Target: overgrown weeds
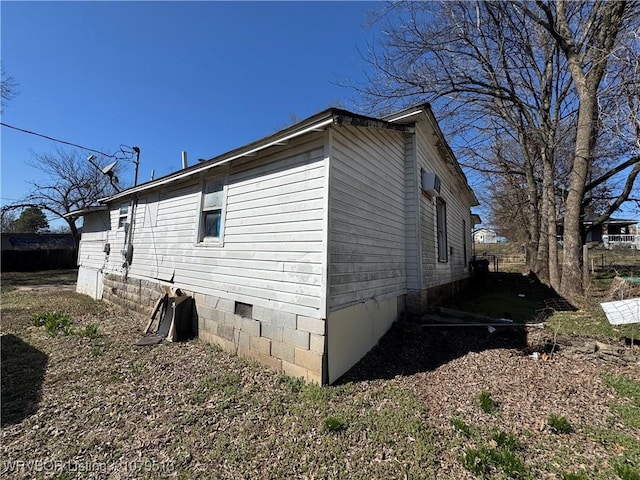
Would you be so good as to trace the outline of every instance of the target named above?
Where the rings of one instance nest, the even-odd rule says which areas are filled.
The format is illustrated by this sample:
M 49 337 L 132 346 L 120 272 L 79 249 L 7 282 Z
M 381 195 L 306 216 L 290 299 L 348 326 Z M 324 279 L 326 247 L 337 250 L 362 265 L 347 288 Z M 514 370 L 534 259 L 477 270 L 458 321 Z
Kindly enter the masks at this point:
M 472 430 L 470 425 L 468 424 L 463 420 L 457 417 L 450 419 L 450 421 L 451 425 L 457 430 L 464 434 L 465 436 L 470 437 L 472 436 Z
M 501 472 L 509 478 L 516 479 L 527 479 L 531 478 L 528 470 L 524 462 L 516 452 L 506 447 L 496 447 L 482 446 L 479 448 L 467 448 L 464 453 L 463 458 L 463 464 L 468 470 L 477 475 L 485 476 L 493 474 L 497 472 Z
M 338 432 L 344 430 L 346 427 L 344 420 L 338 417 L 330 416 L 324 420 L 324 430 L 331 432 Z
M 550 428 L 553 433 L 560 434 L 569 434 L 574 432 L 574 428 L 566 417 L 556 414 L 551 414 L 547 420 L 547 424 Z
M 621 462 L 614 463 L 614 470 L 615 472 L 621 480 L 640 480 L 640 470 L 639 466 Z
M 488 414 L 497 414 L 498 410 L 498 405 L 496 401 L 492 399 L 490 391 L 483 390 L 480 394 L 478 399 L 480 407 L 482 411 Z
M 48 334 L 53 337 L 57 336 L 59 334 L 69 335 L 72 333 L 71 326 L 71 317 L 66 312 L 56 311 L 49 312 L 44 312 L 34 316 L 33 321 L 34 326 L 43 327 Z
M 74 329 L 72 325 L 73 324 L 71 316 L 67 313 L 63 311 L 48 311 L 34 315 L 32 321 L 33 325 L 37 327 L 43 327 L 48 334 L 53 337 L 60 335 L 75 335 L 94 339 L 99 337 L 97 324 L 90 324 L 81 329 Z

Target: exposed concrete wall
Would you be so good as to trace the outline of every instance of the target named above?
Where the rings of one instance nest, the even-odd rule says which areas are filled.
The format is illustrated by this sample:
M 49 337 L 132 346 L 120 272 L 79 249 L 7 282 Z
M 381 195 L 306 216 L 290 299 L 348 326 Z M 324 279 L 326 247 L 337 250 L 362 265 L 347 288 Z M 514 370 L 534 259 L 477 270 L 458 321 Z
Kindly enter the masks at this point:
M 406 304 L 407 312 L 412 315 L 421 315 L 425 310 L 431 306 L 436 305 L 450 297 L 454 296 L 469 284 L 470 280 L 467 278 L 422 290 L 416 290 L 410 291 L 406 296 Z
M 310 382 L 326 383 L 323 374 L 325 351 L 325 321 L 287 312 L 257 306 L 253 306 L 250 311 L 243 312 L 245 316 L 238 314 L 236 302 L 211 295 L 195 293 L 198 321 L 198 333 L 201 339 L 220 346 L 226 351 L 234 353 L 246 358 L 250 358 L 292 377 L 301 377 Z
M 330 313 L 328 321 L 328 382 L 332 383 L 345 373 L 370 351 L 398 318 L 404 305 L 404 295 L 383 301 L 372 299 Z
M 103 299 L 113 304 L 142 315 L 150 316 L 157 299 L 164 293 L 159 283 L 129 277 L 129 278 L 115 274 L 104 274 L 104 282 Z
M 197 329 L 198 336 L 204 341 L 218 345 L 226 351 L 255 360 L 273 369 L 293 377 L 303 377 L 307 382 L 327 383 L 323 376 L 326 352 L 325 343 L 325 324 L 323 320 L 257 306 L 239 309 L 236 301 L 202 293 L 184 291 L 195 299 L 194 325 Z M 145 280 L 129 278 L 114 274 L 105 275 L 103 298 L 109 302 L 146 316 L 150 315 L 156 301 L 163 292 L 161 284 Z M 243 315 L 238 314 L 242 310 Z

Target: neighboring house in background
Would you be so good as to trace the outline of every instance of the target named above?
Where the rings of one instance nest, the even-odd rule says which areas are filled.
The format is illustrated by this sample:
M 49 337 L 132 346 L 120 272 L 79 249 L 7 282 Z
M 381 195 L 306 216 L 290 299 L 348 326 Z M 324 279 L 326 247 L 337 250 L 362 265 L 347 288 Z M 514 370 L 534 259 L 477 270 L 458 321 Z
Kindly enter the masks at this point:
M 85 228 L 80 249 L 79 289 L 117 304 L 148 313 L 164 285 L 175 286 L 195 296 L 199 338 L 261 362 L 288 375 L 331 384 L 363 357 L 406 309 L 417 313 L 428 303 L 455 292 L 468 280 L 473 227 L 470 207 L 479 204 L 427 104 L 379 120 L 338 109 L 328 109 L 275 134 L 212 159 L 137 186 L 102 200 L 109 211 L 85 211 Z
M 638 220 L 622 219 L 610 219 L 601 226 L 602 232 L 601 237 L 604 247 L 608 249 L 619 247 L 626 248 L 630 248 L 640 250 L 640 233 L 638 229 Z
M 473 234 L 474 242 L 477 243 L 498 243 L 498 235 L 494 230 L 485 228 L 477 229 Z
M 76 267 L 77 251 L 74 236 L 70 234 L 40 233 L 3 233 L 1 242 L 2 258 L 2 271 L 32 271 L 62 269 L 71 269 Z
M 602 243 L 604 247 L 608 249 L 615 248 L 630 248 L 640 250 L 640 238 L 637 219 L 627 219 L 609 218 L 609 219 L 585 233 L 584 238 L 584 243 Z M 583 217 L 582 223 L 583 231 L 585 231 L 592 226 L 597 216 L 598 215 L 588 214 Z M 561 243 L 563 239 L 563 221 L 559 221 L 558 226 L 558 239 Z

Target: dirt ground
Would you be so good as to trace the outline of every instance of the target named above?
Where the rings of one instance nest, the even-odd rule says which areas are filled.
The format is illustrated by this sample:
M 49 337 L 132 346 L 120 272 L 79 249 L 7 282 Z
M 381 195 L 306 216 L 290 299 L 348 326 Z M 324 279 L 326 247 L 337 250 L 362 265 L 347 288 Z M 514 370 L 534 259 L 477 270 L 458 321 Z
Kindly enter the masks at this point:
M 5 293 L 2 309 L 3 409 L 3 422 L 1 447 L 4 478 L 334 478 L 366 479 L 387 478 L 461 479 L 490 478 L 609 479 L 624 465 L 633 476 L 640 472 L 640 426 L 625 422 L 619 411 L 640 408 L 616 393 L 606 379 L 623 378 L 640 383 L 640 361 L 623 341 L 598 346 L 587 338 L 555 337 L 552 331 L 531 327 L 497 327 L 493 333 L 487 327 L 431 326 L 421 318 L 404 319 L 395 326 L 370 353 L 331 388 L 303 387 L 261 366 L 249 363 L 197 341 L 145 348 L 133 347 L 145 321 L 71 293 L 37 289 Z M 146 467 L 170 462 L 170 472 L 134 471 L 57 472 L 51 476 L 13 468 L 7 460 L 52 458 L 67 463 L 94 461 L 95 465 L 142 461 Z M 76 335 L 50 337 L 29 320 L 34 312 L 69 306 L 76 330 L 99 324 L 96 338 Z M 491 464 L 480 473 L 471 472 L 468 460 L 473 452 L 481 459 L 500 451 L 496 434 L 502 432 L 517 438 L 512 457 L 504 454 L 511 464 Z M 6 387 L 38 377 L 41 386 L 18 398 L 7 393 Z M 551 415 L 565 417 L 575 430 L 569 434 L 557 434 L 548 423 Z M 345 422 L 336 434 L 321 426 L 334 416 Z M 496 411 L 486 412 L 478 404 L 483 392 L 490 397 Z M 10 356 L 17 351 L 30 360 L 16 364 Z
M 637 338 L 632 350 L 628 339 L 597 341 L 588 337 L 556 335 L 552 330 L 538 327 L 497 327 L 494 332 L 486 327 L 430 326 L 443 317 L 436 314 L 406 320 L 388 333 L 374 350 L 339 381 L 346 382 L 393 380 L 415 391 L 426 407 L 430 423 L 446 436 L 459 439 L 459 444 L 440 459 L 439 470 L 446 478 L 477 478 L 460 466 L 460 457 L 465 448 L 492 443 L 490 432 L 501 431 L 511 433 L 527 443 L 524 456 L 535 456 L 537 464 L 561 465 L 566 472 L 577 472 L 585 478 L 609 477 L 605 467 L 624 455 L 626 447 L 615 442 L 616 435 L 605 439 L 599 438 L 615 425 L 619 433 L 639 446 L 633 453 L 640 453 L 640 425 L 623 425 L 612 411 L 617 396 L 603 379 L 625 377 L 640 383 L 640 349 Z M 551 290 L 520 275 L 508 276 L 508 289 L 515 292 L 527 291 L 527 296 L 536 299 L 540 309 L 550 304 L 567 304 Z M 578 428 L 575 434 L 558 436 L 552 432 L 547 420 L 552 415 L 562 415 Z M 499 414 L 486 414 L 478 406 L 478 399 L 482 392 L 489 392 Z M 452 425 L 452 419 L 462 419 L 476 433 L 462 436 Z M 533 478 L 560 478 L 540 469 Z M 640 475 L 640 464 L 633 466 L 633 475 Z M 466 321 L 476 323 L 476 317 L 469 317 Z M 448 307 L 455 307 L 455 301 L 446 303 Z M 456 318 L 444 318 L 450 322 L 458 322 Z

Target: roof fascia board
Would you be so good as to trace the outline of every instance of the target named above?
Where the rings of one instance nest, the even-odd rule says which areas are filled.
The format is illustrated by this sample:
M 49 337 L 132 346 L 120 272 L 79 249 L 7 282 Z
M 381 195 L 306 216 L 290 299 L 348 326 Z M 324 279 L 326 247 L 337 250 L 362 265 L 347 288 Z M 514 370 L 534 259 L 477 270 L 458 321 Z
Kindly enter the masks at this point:
M 422 104 L 414 105 L 392 113 L 383 117 L 384 120 L 390 122 L 396 122 L 405 121 L 402 123 L 409 123 L 408 119 L 421 113 L 428 110 L 428 111 L 432 110 L 429 103 L 424 103 Z
M 107 205 L 99 205 L 97 206 L 93 206 L 69 212 L 63 215 L 63 218 L 71 218 L 83 216 L 89 213 L 92 213 L 100 211 L 107 211 Z
M 353 113 L 345 110 L 332 108 L 315 115 L 289 128 L 270 136 L 211 159 L 199 165 L 173 173 L 164 177 L 123 191 L 111 196 L 100 199 L 100 203 L 107 203 L 142 191 L 161 186 L 195 175 L 245 156 L 255 156 L 261 151 L 274 146 L 282 146 L 294 139 L 307 133 L 321 131 L 333 124 L 341 126 L 346 125 L 360 127 L 384 129 L 407 132 L 412 131 L 411 127 Z
M 403 121 L 409 123 L 409 118 L 413 123 L 417 122 L 419 115 L 424 114 L 432 127 L 438 140 L 444 148 L 447 156 L 452 160 L 448 162 L 453 168 L 455 172 L 464 182 L 470 200 L 473 206 L 478 206 L 479 202 L 475 194 L 469 184 L 467 178 L 459 164 L 450 146 L 446 140 L 429 103 L 424 103 L 396 112 L 384 117 L 386 121 L 393 122 L 398 122 Z
M 378 129 L 394 130 L 403 132 L 410 131 L 411 127 L 401 124 L 397 124 L 383 120 L 377 119 L 370 117 L 354 114 L 350 112 L 336 112 L 335 123 L 339 126 L 351 126 Z
M 453 167 L 455 171 L 464 181 L 468 193 L 472 202 L 472 206 L 478 206 L 480 203 L 469 183 L 467 178 L 458 161 L 454 153 L 446 139 L 441 129 L 429 104 L 425 104 L 422 111 L 425 113 L 439 140 L 445 148 L 452 161 L 450 163 Z
M 105 203 L 149 189 L 154 188 L 195 175 L 230 162 L 236 159 L 246 156 L 256 156 L 260 151 L 273 146 L 283 146 L 291 140 L 297 137 L 313 131 L 319 131 L 334 123 L 334 119 L 332 115 L 327 118 L 321 119 L 306 127 L 288 134 L 274 138 L 270 137 L 261 142 L 254 143 L 210 160 L 203 164 L 187 170 L 182 170 L 161 179 L 128 189 L 112 196 L 98 200 L 102 203 Z

